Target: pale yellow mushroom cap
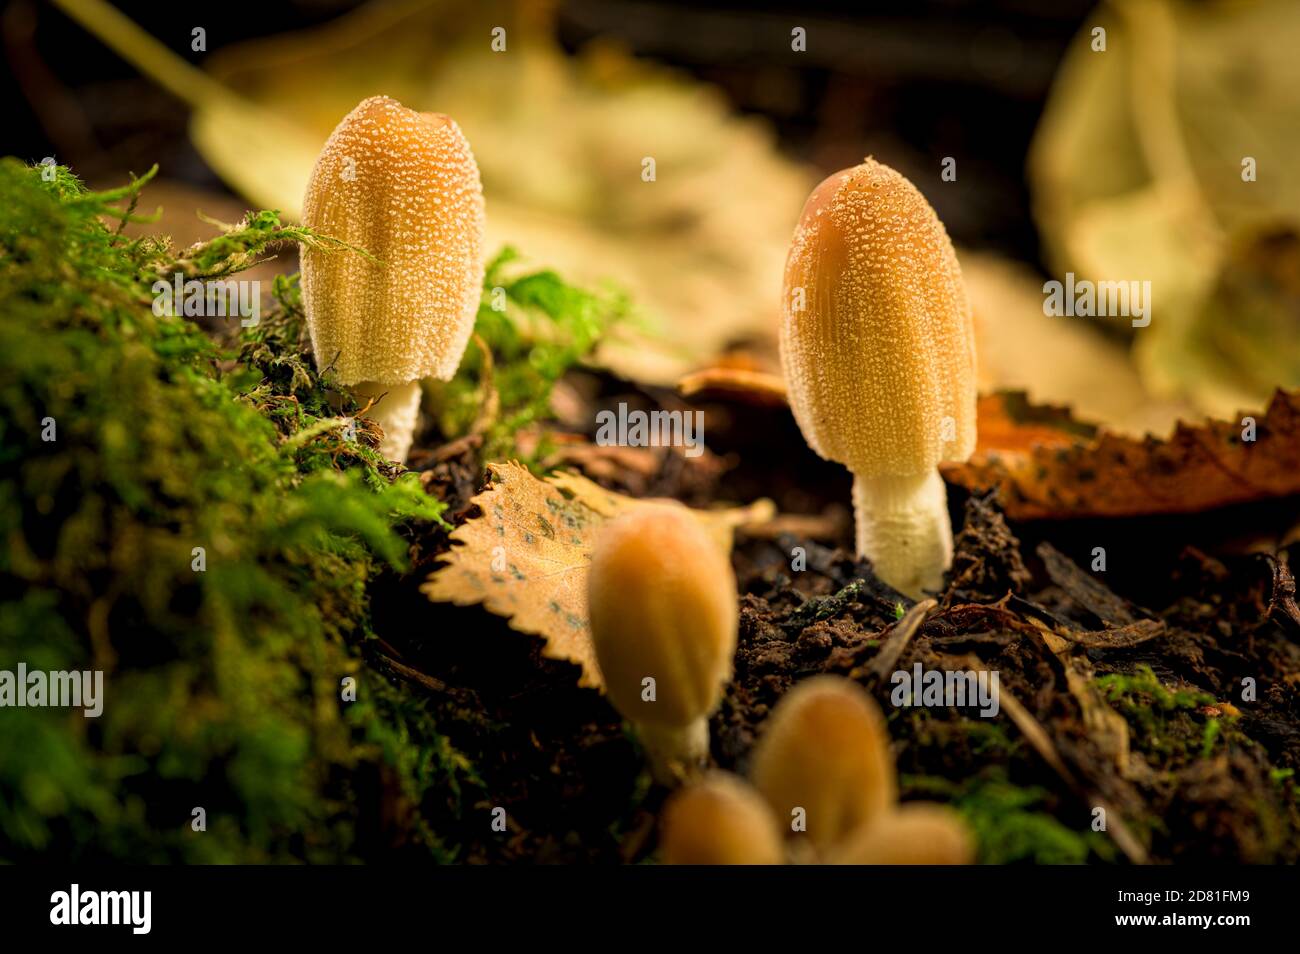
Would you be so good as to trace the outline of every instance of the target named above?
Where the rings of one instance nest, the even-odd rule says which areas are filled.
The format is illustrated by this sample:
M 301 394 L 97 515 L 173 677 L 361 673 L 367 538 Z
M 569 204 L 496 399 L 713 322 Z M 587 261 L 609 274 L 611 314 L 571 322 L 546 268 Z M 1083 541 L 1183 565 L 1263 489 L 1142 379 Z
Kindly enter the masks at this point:
M 675 865 L 770 865 L 784 862 L 781 833 L 767 805 L 753 788 L 737 777 L 725 772 L 715 771 L 707 774 L 698 782 L 678 791 L 669 800 L 664 810 L 661 843 L 662 862 Z
M 801 808 L 808 838 L 818 850 L 824 853 L 851 833 L 888 812 L 896 799 L 895 771 L 883 714 L 862 688 L 846 678 L 818 675 L 796 685 L 782 698 L 767 721 L 754 751 L 750 776 L 782 824 L 789 826 Z
M 696 518 L 681 504 L 649 503 L 616 518 L 601 529 L 594 546 L 588 584 L 590 624 L 595 649 L 609 699 L 624 717 L 644 727 L 684 728 L 706 717 L 716 706 L 732 670 L 737 635 L 738 615 L 736 586 L 729 559 Z
M 944 806 L 928 803 L 907 803 L 854 834 L 833 856 L 834 863 L 844 864 L 893 865 L 969 865 L 975 861 L 975 843 L 971 832 L 956 812 Z
M 794 235 L 785 270 L 781 354 L 792 410 L 810 446 L 821 456 L 842 463 L 860 477 L 922 474 L 944 459 L 966 459 L 974 449 L 976 384 L 972 317 L 956 256 L 943 224 L 915 186 L 896 171 L 869 158 L 861 164 L 828 177 L 810 195 Z
M 484 202 L 478 168 L 469 145 L 457 124 L 445 115 L 416 112 L 385 96 L 366 98 L 340 122 L 324 146 L 313 171 L 304 202 L 303 223 L 325 235 L 364 249 L 384 264 L 380 265 L 353 252 L 303 249 L 301 285 L 307 321 L 318 366 L 333 365 L 341 384 L 401 384 L 427 377 L 449 380 L 455 373 L 472 330 L 479 303 L 484 269 Z

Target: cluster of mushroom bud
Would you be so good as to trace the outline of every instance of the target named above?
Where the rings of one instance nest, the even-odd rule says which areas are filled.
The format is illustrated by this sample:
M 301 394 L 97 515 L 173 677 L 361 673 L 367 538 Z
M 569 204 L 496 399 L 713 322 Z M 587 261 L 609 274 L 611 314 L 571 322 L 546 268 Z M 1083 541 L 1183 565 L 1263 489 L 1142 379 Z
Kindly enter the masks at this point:
M 953 246 L 934 210 L 911 182 L 893 169 L 871 159 L 826 178 L 809 196 L 794 235 L 785 270 L 780 349 L 791 407 L 809 446 L 822 457 L 843 463 L 853 474 L 857 553 L 870 559 L 879 578 L 913 599 L 940 588 L 952 556 L 952 537 L 944 484 L 935 467 L 942 459 L 966 460 L 975 445 L 975 366 L 972 316 Z
M 470 338 L 481 297 L 484 271 L 484 200 L 477 164 L 462 131 L 449 116 L 413 111 L 385 96 L 364 99 L 337 126 L 325 144 L 313 170 L 302 209 L 304 224 L 373 256 L 304 249 L 300 278 L 306 318 L 318 369 L 332 368 L 338 383 L 350 387 L 362 405 L 375 401 L 367 414 L 383 428 L 382 454 L 401 463 L 407 456 L 418 417 L 422 378 L 448 380 L 454 375 Z
M 856 683 L 838 676 L 815 676 L 793 687 L 775 707 L 753 752 L 749 783 L 729 773 L 713 772 L 673 795 L 664 810 L 661 850 L 663 861 L 670 864 L 778 864 L 787 860 L 828 864 L 956 865 L 973 863 L 975 852 L 973 838 L 957 814 L 944 806 L 922 802 L 898 803 L 896 777 L 883 716 L 873 700 Z
M 605 524 L 596 538 L 588 579 L 588 611 L 593 642 L 608 699 L 633 728 L 642 745 L 654 780 L 668 787 L 686 786 L 672 796 L 665 809 L 662 854 L 672 864 L 774 864 L 790 860 L 832 863 L 897 864 L 964 864 L 973 861 L 973 842 L 966 828 L 951 810 L 926 803 L 897 804 L 897 783 L 883 714 L 861 687 L 843 677 L 817 676 L 796 685 L 776 706 L 753 753 L 751 784 L 727 772 L 703 770 L 711 756 L 708 722 L 731 676 L 738 629 L 736 585 L 728 556 L 687 507 L 671 502 L 645 503 Z M 789 819 L 791 838 L 782 836 L 783 820 Z
M 731 676 L 738 624 L 735 580 L 726 553 L 687 508 L 677 503 L 646 503 L 610 521 L 597 536 L 588 579 L 589 618 L 595 650 L 609 700 L 633 727 L 644 748 L 653 778 L 665 786 L 687 785 L 672 796 L 665 810 L 662 852 L 665 862 L 676 864 L 776 864 L 788 859 L 833 863 L 916 864 L 964 864 L 974 859 L 971 837 L 954 812 L 934 804 L 897 804 L 897 785 L 884 718 L 874 701 L 855 683 L 841 677 L 817 676 L 794 687 L 775 708 L 753 753 L 750 784 L 727 772 L 700 772 L 709 760 L 708 720 Z M 790 819 L 791 840 L 782 837 L 782 819 Z

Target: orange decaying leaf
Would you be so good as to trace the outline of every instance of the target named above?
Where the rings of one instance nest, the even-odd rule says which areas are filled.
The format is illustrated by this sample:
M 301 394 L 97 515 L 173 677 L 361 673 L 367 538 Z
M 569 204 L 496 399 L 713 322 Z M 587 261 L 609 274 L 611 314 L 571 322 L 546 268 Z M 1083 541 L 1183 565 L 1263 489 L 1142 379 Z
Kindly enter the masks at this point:
M 974 490 L 998 489 L 1005 512 L 1015 519 L 1111 517 L 1200 512 L 1228 505 L 1300 493 L 1300 392 L 1278 390 L 1264 415 L 1233 421 L 1209 421 L 1198 427 L 1181 423 L 1166 441 L 1150 437 L 1140 440 L 1103 433 L 1095 437 L 1084 436 L 1067 416 L 1052 428 L 1030 421 L 1023 430 L 1011 425 L 1002 432 L 995 447 L 979 447 L 969 462 L 941 466 L 946 479 Z M 981 403 L 981 415 L 994 416 L 993 397 Z M 1253 422 L 1253 440 L 1244 439 Z
M 1053 519 L 1102 516 L 1119 517 L 1171 513 L 1196 513 L 1234 504 L 1300 494 L 1300 390 L 1278 390 L 1264 413 L 1244 414 L 1235 421 L 1209 421 L 1196 427 L 1182 422 L 1168 439 L 1134 439 L 1108 433 L 1094 425 L 1075 419 L 1069 409 L 1031 404 L 1023 392 L 1002 392 L 981 396 L 977 402 L 978 438 L 970 461 L 939 464 L 945 480 L 973 490 L 999 489 L 1006 514 L 1016 519 Z M 780 400 L 781 391 L 771 376 L 735 375 L 725 368 L 712 368 L 682 380 L 682 390 L 759 406 Z M 1244 440 L 1250 417 L 1254 424 L 1254 441 Z

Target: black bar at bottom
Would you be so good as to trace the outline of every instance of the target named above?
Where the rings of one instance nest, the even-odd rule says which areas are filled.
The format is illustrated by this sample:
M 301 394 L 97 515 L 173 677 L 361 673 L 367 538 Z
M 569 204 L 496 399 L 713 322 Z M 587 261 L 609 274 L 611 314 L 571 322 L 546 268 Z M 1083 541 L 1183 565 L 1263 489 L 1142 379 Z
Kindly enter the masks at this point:
M 1277 932 L 1294 923 L 1297 881 L 1294 867 L 1087 868 L 848 868 L 694 869 L 642 866 L 626 868 L 276 868 L 270 867 L 0 868 L 0 929 L 7 941 L 38 937 L 140 943 L 149 940 L 337 942 L 349 939 L 374 942 L 393 932 L 424 934 L 434 947 L 459 947 L 446 932 L 457 924 L 480 941 L 498 941 L 504 936 L 557 940 L 567 933 L 575 941 L 658 933 L 729 936 L 762 935 L 776 928 L 821 932 L 843 926 L 865 940 L 891 937 L 934 940 L 949 930 L 974 941 L 1029 930 L 1073 938 L 1138 934 L 1184 938 L 1193 933 L 1229 943 L 1252 931 Z

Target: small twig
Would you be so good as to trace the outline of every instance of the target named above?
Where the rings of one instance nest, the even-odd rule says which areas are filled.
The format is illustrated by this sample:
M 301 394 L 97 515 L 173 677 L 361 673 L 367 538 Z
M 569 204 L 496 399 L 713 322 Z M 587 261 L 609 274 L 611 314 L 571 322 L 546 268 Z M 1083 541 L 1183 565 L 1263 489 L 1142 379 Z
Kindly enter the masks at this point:
M 1118 812 L 1107 802 L 1081 784 L 1062 759 L 1053 740 L 1038 720 L 1004 687 L 999 687 L 999 704 L 1030 745 L 1066 785 L 1086 798 L 1092 805 L 1103 809 L 1107 820 L 1106 831 L 1116 845 L 1133 864 L 1146 864 L 1149 860 L 1146 850 L 1123 821 Z
M 1287 563 L 1282 559 L 1269 556 L 1273 578 L 1273 588 L 1268 606 L 1263 617 L 1265 621 L 1274 620 L 1294 633 L 1300 633 L 1300 608 L 1296 601 L 1296 581 Z
M 472 337 L 482 356 L 481 381 L 483 396 L 478 414 L 469 431 L 471 435 L 484 434 L 497 418 L 500 408 L 500 396 L 494 385 L 494 364 L 491 350 L 481 336 L 476 331 Z
M 757 403 L 779 406 L 788 403 L 788 395 L 785 381 L 781 376 L 751 369 L 724 367 L 713 367 L 687 374 L 677 381 L 677 392 L 684 397 L 709 396 L 725 396 L 733 398 L 745 398 Z
M 751 537 L 766 540 L 777 540 L 783 536 L 790 535 L 800 539 L 808 539 L 823 543 L 833 543 L 843 538 L 846 533 L 851 530 L 846 520 L 844 511 L 837 511 L 829 514 L 778 514 L 766 522 L 746 527 L 746 534 Z
M 380 668 L 400 678 L 437 694 L 446 696 L 462 706 L 474 703 L 474 693 L 452 687 L 440 680 L 394 659 L 382 651 L 374 650 L 369 655 L 371 660 Z
M 442 445 L 433 451 L 430 459 L 431 463 L 439 463 L 456 458 L 466 451 L 478 448 L 483 442 L 481 435 L 473 434 L 468 434 Z
M 891 632 L 868 668 L 876 680 L 883 683 L 894 669 L 904 650 L 915 634 L 929 612 L 937 605 L 935 599 L 927 599 L 915 604 L 892 628 Z

